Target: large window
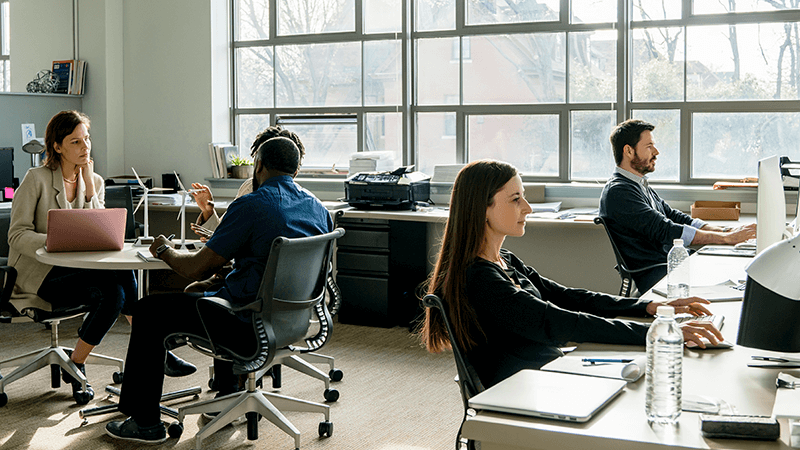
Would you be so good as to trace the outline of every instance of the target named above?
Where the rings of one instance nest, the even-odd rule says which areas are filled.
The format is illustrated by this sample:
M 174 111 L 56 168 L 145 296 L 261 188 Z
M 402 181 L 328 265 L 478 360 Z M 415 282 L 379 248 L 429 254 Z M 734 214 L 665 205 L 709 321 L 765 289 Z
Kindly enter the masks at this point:
M 528 180 L 561 181 L 606 179 L 614 168 L 608 136 L 616 122 L 638 117 L 656 124 L 654 135 L 660 152 L 658 169 L 650 178 L 668 182 L 697 184 L 756 175 L 756 160 L 776 153 L 800 160 L 800 12 L 796 3 L 776 0 L 360 0 L 233 0 L 234 120 L 238 146 L 246 149 L 261 127 L 280 122 L 308 141 L 305 168 L 345 170 L 354 151 L 394 151 L 395 159 L 432 175 L 435 164 L 462 163 L 481 158 L 495 158 L 512 162 Z
M 10 19 L 9 15 L 10 5 L 8 0 L 0 0 L 0 91 L 6 92 L 10 91 Z

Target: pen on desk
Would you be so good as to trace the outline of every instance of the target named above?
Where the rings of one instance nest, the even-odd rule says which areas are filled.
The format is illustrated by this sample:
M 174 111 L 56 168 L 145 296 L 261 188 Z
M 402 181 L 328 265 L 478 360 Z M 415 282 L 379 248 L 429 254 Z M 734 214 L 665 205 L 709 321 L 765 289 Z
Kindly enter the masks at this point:
M 605 358 L 583 358 L 582 361 L 588 363 L 592 364 L 599 363 L 629 363 L 633 361 L 633 359 Z

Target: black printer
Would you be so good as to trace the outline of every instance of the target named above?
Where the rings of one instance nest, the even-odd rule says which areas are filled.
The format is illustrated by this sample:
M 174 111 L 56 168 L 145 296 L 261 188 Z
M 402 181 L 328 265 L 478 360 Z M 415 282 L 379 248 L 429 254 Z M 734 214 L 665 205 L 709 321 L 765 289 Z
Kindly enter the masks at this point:
M 401 167 L 391 172 L 358 172 L 345 180 L 345 202 L 354 207 L 362 209 L 395 209 L 399 210 L 412 209 L 417 202 L 429 202 L 430 194 L 430 176 L 420 172 L 413 172 L 413 165 Z

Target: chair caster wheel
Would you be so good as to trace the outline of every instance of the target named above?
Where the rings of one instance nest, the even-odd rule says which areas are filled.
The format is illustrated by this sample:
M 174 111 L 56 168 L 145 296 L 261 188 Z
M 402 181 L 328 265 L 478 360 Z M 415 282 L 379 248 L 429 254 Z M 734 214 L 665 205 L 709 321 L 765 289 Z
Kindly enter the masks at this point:
M 1 394 L 0 395 L 0 407 L 1 407 L 5 406 L 8 402 L 8 398 L 7 394 L 3 393 Z
M 324 393 L 324 397 L 327 403 L 328 402 L 335 402 L 339 399 L 339 394 L 338 390 L 330 388 L 329 389 L 325 389 Z
M 320 437 L 331 437 L 333 433 L 333 423 L 331 422 L 320 422 L 318 431 Z
M 339 369 L 333 369 L 329 371 L 329 376 L 331 379 L 331 381 L 337 382 L 342 380 L 343 378 L 343 372 Z
M 114 372 L 112 375 L 112 380 L 113 380 L 115 384 L 121 384 L 123 381 L 123 376 L 124 376 L 123 372 Z
M 78 405 L 85 405 L 89 403 L 94 397 L 94 392 L 88 391 L 78 391 L 73 393 L 73 397 Z
M 167 427 L 167 431 L 169 436 L 176 439 L 180 438 L 183 432 L 184 428 L 183 424 L 179 422 L 173 422 Z

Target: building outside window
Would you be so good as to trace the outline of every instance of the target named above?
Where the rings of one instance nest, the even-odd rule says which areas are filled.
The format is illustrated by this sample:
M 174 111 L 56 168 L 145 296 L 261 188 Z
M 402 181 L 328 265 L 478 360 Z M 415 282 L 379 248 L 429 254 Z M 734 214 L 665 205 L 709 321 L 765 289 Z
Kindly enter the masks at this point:
M 502 159 L 515 165 L 527 180 L 562 182 L 605 180 L 614 168 L 608 136 L 616 122 L 638 117 L 656 124 L 654 134 L 660 152 L 658 170 L 650 177 L 666 183 L 703 184 L 755 175 L 759 158 L 777 154 L 800 160 L 800 36 L 798 0 L 535 0 L 234 0 L 233 4 L 234 116 L 237 143 L 245 149 L 259 130 L 285 116 L 302 122 L 284 124 L 315 144 L 309 145 L 305 168 L 346 169 L 352 152 L 378 150 L 395 151 L 395 159 L 432 175 L 435 164 L 463 163 L 482 158 Z M 346 123 L 336 123 L 336 116 L 353 117 Z

